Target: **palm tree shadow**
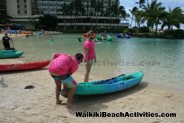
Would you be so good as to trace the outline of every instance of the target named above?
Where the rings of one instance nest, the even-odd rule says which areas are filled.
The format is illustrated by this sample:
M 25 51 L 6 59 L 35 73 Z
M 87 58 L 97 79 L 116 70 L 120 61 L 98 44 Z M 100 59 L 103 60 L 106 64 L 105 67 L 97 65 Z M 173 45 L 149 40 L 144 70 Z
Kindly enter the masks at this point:
M 3 88 L 7 88 L 8 86 L 8 85 L 4 83 L 4 79 L 2 75 L 0 79 L 0 84 L 2 87 Z
M 71 114 L 75 115 L 75 113 L 79 111 L 82 112 L 97 112 L 103 109 L 109 108 L 108 107 L 108 106 L 104 104 L 104 103 L 116 100 L 116 99 L 123 98 L 127 96 L 129 96 L 144 89 L 148 86 L 148 82 L 142 82 L 137 85 L 129 89 L 113 93 L 109 94 L 100 95 L 88 96 L 75 96 L 74 99 L 74 104 L 77 105 L 73 108 L 68 110 Z

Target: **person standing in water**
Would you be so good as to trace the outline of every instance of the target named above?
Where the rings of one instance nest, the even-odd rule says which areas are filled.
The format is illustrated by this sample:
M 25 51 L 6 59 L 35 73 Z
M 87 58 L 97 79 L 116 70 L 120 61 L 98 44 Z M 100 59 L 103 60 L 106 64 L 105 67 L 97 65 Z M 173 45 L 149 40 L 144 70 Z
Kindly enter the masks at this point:
M 50 38 L 48 42 L 51 44 L 49 45 L 53 45 L 55 41 L 54 40 L 52 36 L 50 36 Z
M 6 50 L 13 50 L 15 49 L 10 47 L 10 42 L 11 38 L 9 37 L 7 33 L 6 33 L 4 37 L 3 35 L 2 42 L 3 40 L 3 45 Z
M 50 36 L 50 42 L 54 42 L 54 40 L 52 36 Z

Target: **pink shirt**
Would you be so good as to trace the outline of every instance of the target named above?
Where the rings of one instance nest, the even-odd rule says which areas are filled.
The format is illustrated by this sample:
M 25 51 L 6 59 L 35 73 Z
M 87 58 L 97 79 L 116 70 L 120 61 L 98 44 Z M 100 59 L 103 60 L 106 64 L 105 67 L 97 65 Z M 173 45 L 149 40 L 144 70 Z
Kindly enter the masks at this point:
M 95 45 L 93 41 L 89 41 L 89 39 L 88 39 L 84 42 L 83 47 L 84 49 L 88 49 L 88 59 L 89 61 L 95 59 L 96 55 L 95 57 Z M 84 52 L 84 60 L 86 63 L 86 55 Z
M 50 62 L 49 67 L 48 69 L 50 70 L 48 71 L 54 74 L 61 75 L 65 75 L 69 73 L 69 74 L 73 74 L 78 68 L 78 63 L 77 59 L 73 56 L 68 55 L 68 54 L 67 54 L 58 53 L 54 54 L 53 60 Z

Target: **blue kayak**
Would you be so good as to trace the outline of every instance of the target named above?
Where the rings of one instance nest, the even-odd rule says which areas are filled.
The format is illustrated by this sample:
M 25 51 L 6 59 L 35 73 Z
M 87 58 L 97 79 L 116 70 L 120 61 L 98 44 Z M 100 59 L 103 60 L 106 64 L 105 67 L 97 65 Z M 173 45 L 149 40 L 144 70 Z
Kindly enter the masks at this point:
M 132 87 L 136 85 L 141 82 L 142 78 L 143 78 L 144 74 L 143 72 L 138 72 L 128 75 L 120 75 L 116 77 L 110 79 L 104 80 L 94 81 L 90 82 L 86 82 L 78 83 L 77 88 L 75 94 L 76 95 L 93 95 L 104 94 L 116 92 L 124 90 Z

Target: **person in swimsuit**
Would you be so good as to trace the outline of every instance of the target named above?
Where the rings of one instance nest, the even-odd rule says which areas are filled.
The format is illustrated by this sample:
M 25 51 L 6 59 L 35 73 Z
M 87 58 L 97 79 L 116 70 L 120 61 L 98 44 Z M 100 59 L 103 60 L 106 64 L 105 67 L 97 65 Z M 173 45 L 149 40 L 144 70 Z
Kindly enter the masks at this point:
M 95 63 L 96 63 L 96 56 L 95 47 L 94 40 L 96 36 L 96 34 L 92 31 L 94 30 L 90 30 L 88 33 L 88 37 L 86 41 L 84 42 L 83 47 L 84 55 L 84 59 L 86 71 L 84 77 L 84 82 L 88 82 L 89 78 L 89 74 L 91 70 L 92 65 Z
M 75 54 L 75 56 L 69 55 L 70 54 L 59 53 L 55 53 L 52 60 L 49 65 L 48 69 L 50 74 L 53 78 L 55 82 L 56 86 L 55 92 L 56 96 L 56 104 L 60 104 L 61 103 L 61 99 L 60 101 L 59 97 L 61 90 L 62 83 L 64 84 L 64 88 L 67 88 L 68 91 L 66 92 L 68 96 L 67 103 L 67 107 L 69 108 L 72 104 L 72 99 L 75 92 L 77 83 L 73 78 L 71 75 L 77 71 L 78 67 L 78 66 L 83 60 L 83 54 L 79 53 Z

